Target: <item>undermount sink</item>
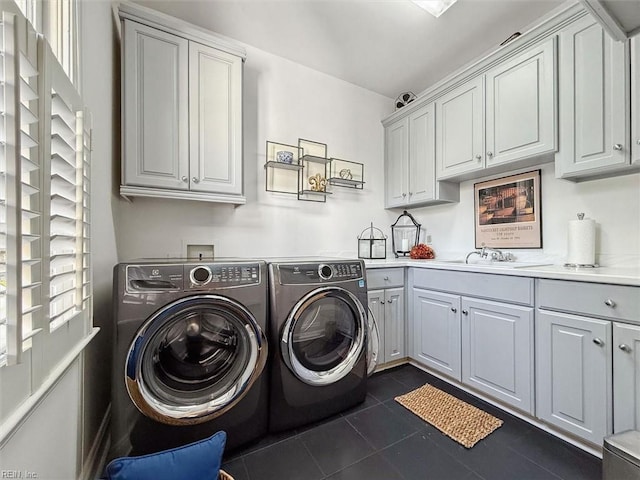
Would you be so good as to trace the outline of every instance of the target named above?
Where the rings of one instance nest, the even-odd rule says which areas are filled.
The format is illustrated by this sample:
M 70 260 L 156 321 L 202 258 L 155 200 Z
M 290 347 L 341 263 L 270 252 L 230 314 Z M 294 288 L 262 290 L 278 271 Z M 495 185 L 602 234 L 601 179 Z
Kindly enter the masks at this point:
M 477 262 L 471 262 L 467 263 L 462 259 L 455 260 L 440 260 L 441 263 L 449 264 L 453 264 L 462 266 L 477 267 L 502 268 L 520 268 L 537 267 L 542 266 L 549 265 L 549 263 L 536 262 L 523 262 L 511 261 L 499 262 L 495 261 Z

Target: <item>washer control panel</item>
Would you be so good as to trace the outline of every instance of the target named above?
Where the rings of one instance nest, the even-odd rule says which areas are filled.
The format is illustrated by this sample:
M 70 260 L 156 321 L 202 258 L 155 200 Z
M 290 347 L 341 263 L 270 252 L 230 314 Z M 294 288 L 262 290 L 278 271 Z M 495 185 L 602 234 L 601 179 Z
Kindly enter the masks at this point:
M 324 263 L 288 264 L 278 264 L 280 284 L 311 284 L 340 282 L 363 279 L 363 267 L 361 261 L 351 261 L 337 262 L 332 261 Z
M 226 264 L 212 263 L 208 264 L 175 264 L 153 265 L 149 264 L 135 265 L 128 265 L 126 271 L 126 290 L 131 293 L 176 291 L 229 288 L 230 287 L 256 285 L 261 283 L 261 265 L 257 263 L 234 263 Z

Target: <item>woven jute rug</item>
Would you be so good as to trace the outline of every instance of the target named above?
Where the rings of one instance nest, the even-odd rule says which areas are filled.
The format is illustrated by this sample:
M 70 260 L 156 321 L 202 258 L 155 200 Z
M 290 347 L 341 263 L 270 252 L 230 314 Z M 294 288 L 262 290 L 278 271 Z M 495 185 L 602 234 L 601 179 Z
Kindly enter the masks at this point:
M 397 402 L 451 438 L 467 448 L 470 448 L 502 425 L 503 421 L 459 399 L 428 384 L 403 395 L 395 398 Z

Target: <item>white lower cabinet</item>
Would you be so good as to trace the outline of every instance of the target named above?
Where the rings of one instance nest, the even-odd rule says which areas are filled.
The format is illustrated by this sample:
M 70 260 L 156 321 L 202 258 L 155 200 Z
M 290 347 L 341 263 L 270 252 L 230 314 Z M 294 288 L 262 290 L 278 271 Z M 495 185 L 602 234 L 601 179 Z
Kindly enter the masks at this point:
M 413 306 L 412 311 L 413 325 L 412 356 L 421 363 L 439 372 L 461 381 L 461 341 L 460 296 L 416 288 L 413 288 Z
M 534 397 L 533 348 L 534 311 L 532 307 L 519 306 L 484 300 L 462 298 L 462 382 L 517 408 L 528 413 L 533 413 Z
M 378 326 L 379 340 L 378 366 L 403 359 L 407 356 L 405 345 L 405 303 L 404 268 L 392 268 L 390 269 L 379 269 L 367 271 L 368 295 L 368 306 Z
M 542 420 L 598 445 L 602 444 L 603 437 L 611 433 L 612 413 L 611 383 L 612 361 L 611 322 L 581 316 L 538 309 L 536 319 L 536 414 Z
M 623 324 L 615 322 L 613 326 L 613 386 L 614 408 L 614 433 L 632 429 L 640 430 L 640 326 Z
M 411 330 L 411 358 L 433 370 L 446 375 L 473 388 L 527 413 L 533 413 L 534 398 L 533 349 L 533 307 L 524 305 L 516 305 L 470 297 L 461 294 L 482 294 L 485 287 L 503 296 L 495 287 L 502 284 L 503 278 L 498 276 L 432 271 L 427 277 L 421 272 L 413 276 Z M 522 283 L 531 286 L 529 279 L 516 279 L 515 283 Z M 432 289 L 437 288 L 453 290 L 457 285 L 458 291 L 443 292 Z

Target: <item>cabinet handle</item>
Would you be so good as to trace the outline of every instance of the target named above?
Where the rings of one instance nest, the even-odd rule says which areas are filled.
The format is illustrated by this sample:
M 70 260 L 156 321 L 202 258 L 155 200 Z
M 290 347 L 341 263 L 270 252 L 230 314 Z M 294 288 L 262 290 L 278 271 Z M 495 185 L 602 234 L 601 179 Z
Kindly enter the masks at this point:
M 413 194 L 413 192 L 409 192 L 409 196 L 412 196 Z
M 457 309 L 453 307 L 451 307 L 451 311 L 454 313 L 458 312 L 457 311 Z
M 406 193 L 403 193 L 402 196 L 403 198 L 407 196 Z
M 385 304 L 386 303 L 385 300 L 381 300 L 380 302 L 381 304 Z
M 623 145 L 621 144 L 614 144 L 613 149 L 617 151 L 621 151 L 623 149 Z
M 188 182 L 188 177 L 186 176 L 182 176 L 181 180 L 186 183 Z
M 616 303 L 611 299 L 608 299 L 604 301 L 605 305 L 611 308 L 615 308 L 616 307 Z
M 192 181 L 197 184 L 198 182 L 199 184 L 199 179 L 196 177 L 192 177 Z
M 637 144 L 640 145 L 640 137 L 637 141 Z
M 478 161 L 482 159 L 482 156 L 479 154 L 478 153 L 475 157 Z
M 387 276 L 386 275 L 383 279 L 385 280 L 383 281 L 389 281 L 389 277 Z
M 604 341 L 597 337 L 593 339 L 593 343 L 599 346 L 603 346 L 604 345 Z
M 488 153 L 487 151 L 487 155 L 489 158 L 493 157 L 493 153 L 489 151 Z
M 462 312 L 464 315 L 468 315 L 468 311 L 466 310 L 462 310 Z
M 627 353 L 629 353 L 632 351 L 631 347 L 625 344 L 620 344 L 618 348 L 623 351 Z

